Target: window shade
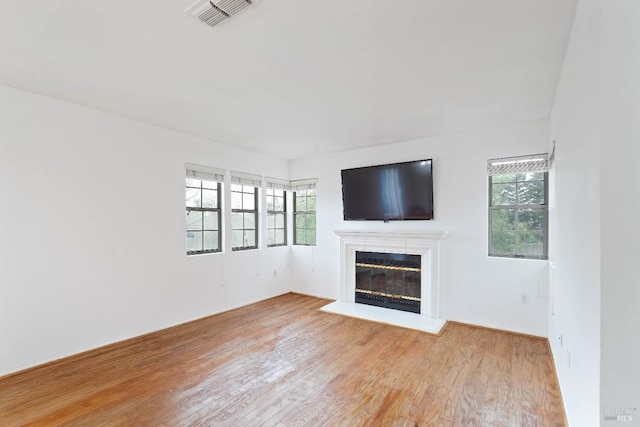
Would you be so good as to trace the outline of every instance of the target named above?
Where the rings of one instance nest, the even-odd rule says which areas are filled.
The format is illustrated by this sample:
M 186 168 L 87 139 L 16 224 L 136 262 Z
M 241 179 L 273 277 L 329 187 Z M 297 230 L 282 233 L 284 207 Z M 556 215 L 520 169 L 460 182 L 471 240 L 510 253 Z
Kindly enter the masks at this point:
M 231 182 L 234 184 L 249 185 L 247 186 L 262 187 L 262 176 L 236 171 L 231 171 Z
M 190 163 L 185 163 L 186 175 L 189 178 L 219 182 L 223 183 L 226 171 L 223 169 Z
M 545 153 L 541 154 L 495 159 L 488 160 L 487 165 L 487 169 L 488 175 L 496 175 L 531 172 L 544 172 L 548 171 L 548 155 Z
M 303 190 L 315 189 L 317 186 L 318 179 L 316 178 L 309 178 L 311 179 L 306 179 L 296 180 L 290 181 L 291 189 L 292 190 L 294 191 Z
M 266 184 L 267 188 L 271 189 L 286 190 L 290 190 L 291 186 L 290 181 L 282 179 L 269 177 L 265 177 Z

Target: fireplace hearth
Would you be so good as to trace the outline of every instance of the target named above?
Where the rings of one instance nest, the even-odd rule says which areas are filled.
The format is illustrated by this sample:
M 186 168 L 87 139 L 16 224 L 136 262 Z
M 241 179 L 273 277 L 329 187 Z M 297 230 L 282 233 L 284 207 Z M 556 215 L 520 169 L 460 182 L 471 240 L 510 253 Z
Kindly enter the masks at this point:
M 421 255 L 356 251 L 356 269 L 355 302 L 370 305 L 420 314 L 421 296 Z

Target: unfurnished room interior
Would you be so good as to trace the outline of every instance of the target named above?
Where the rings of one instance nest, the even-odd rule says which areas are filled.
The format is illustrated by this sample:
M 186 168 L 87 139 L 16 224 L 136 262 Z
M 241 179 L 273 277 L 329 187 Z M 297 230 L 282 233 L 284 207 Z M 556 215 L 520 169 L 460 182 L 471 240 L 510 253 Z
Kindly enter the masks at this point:
M 640 168 L 640 2 L 633 0 L 322 0 L 111 0 L 0 0 L 0 425 L 5 426 L 640 426 L 640 262 Z

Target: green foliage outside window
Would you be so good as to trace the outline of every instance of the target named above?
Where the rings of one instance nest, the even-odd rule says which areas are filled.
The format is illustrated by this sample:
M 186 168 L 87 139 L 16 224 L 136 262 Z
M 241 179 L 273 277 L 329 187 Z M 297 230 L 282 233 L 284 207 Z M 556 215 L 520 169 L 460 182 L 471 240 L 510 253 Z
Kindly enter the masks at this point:
M 490 176 L 490 241 L 489 254 L 496 256 L 534 258 L 547 258 L 546 236 L 547 222 L 547 207 L 546 182 L 547 174 L 543 172 L 522 173 Z
M 299 245 L 307 245 L 314 246 L 316 243 L 316 189 L 309 189 L 294 192 L 294 244 Z
M 267 189 L 267 242 L 268 246 L 283 246 L 287 244 L 286 221 L 286 191 L 279 189 Z

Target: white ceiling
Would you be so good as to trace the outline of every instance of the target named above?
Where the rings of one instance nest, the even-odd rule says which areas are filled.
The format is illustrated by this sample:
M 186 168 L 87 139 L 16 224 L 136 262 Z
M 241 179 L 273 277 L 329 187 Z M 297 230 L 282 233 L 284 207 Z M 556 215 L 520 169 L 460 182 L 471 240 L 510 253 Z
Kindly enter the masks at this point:
M 211 139 L 288 159 L 548 117 L 575 10 L 576 0 L 255 0 L 253 5 L 214 29 L 183 13 L 192 0 L 0 0 L 0 84 L 5 84 Z

